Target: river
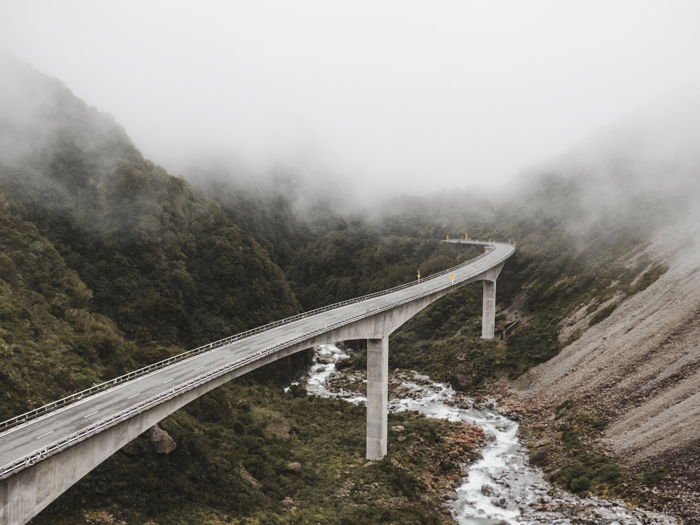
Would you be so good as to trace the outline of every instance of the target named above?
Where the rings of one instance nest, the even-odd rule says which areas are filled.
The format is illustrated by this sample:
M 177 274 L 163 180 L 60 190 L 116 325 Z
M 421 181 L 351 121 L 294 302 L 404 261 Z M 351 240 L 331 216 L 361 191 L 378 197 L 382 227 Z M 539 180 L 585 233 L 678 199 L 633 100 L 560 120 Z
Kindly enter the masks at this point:
M 518 423 L 504 414 L 492 400 L 481 401 L 471 400 L 467 403 L 448 385 L 436 382 L 414 372 L 401 372 L 399 377 L 393 377 L 394 395 L 390 396 L 389 409 L 393 412 L 409 410 L 419 412 L 427 417 L 463 422 L 480 427 L 487 436 L 487 443 L 481 449 L 481 458 L 466 467 L 466 475 L 456 492 L 456 497 L 449 505 L 455 522 L 461 525 L 563 525 L 581 523 L 618 525 L 677 524 L 673 518 L 639 509 L 630 510 L 622 501 L 572 495 L 553 487 L 545 480 L 540 470 L 529 465 L 527 451 L 518 438 Z M 341 398 L 353 403 L 364 403 L 367 399 L 352 389 L 335 388 L 333 379 L 345 374 L 336 370 L 336 363 L 349 357 L 344 351 L 333 345 L 322 345 L 316 349 L 313 363 L 306 378 L 302 382 L 311 395 Z

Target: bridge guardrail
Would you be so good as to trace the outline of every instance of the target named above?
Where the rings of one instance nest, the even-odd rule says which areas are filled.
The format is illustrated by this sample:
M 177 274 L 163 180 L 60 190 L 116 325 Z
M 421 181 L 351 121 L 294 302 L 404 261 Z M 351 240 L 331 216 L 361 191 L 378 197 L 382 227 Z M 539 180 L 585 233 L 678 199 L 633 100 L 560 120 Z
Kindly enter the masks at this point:
M 334 309 L 392 293 L 434 279 L 472 263 L 486 256 L 490 252 L 486 252 L 464 262 L 421 279 L 369 294 L 331 304 L 263 325 L 195 348 L 119 376 L 31 410 L 0 423 L 0 433 L 91 396 L 123 383 L 210 350 L 223 347 L 231 343 L 270 329 L 287 324 Z M 493 243 L 475 240 L 468 243 L 487 246 Z
M 72 434 L 59 441 L 25 456 L 0 468 L 0 481 L 44 458 L 83 440 L 94 434 L 99 432 L 165 401 L 208 382 L 235 369 L 240 368 L 283 349 L 356 320 L 366 317 L 366 312 L 317 329 L 244 357 L 172 388 L 140 403 Z M 394 288 L 338 303 L 307 312 L 305 317 L 343 305 L 356 303 L 371 297 L 383 295 L 418 283 L 408 283 Z M 421 281 L 438 277 L 484 257 L 488 251 L 465 262 L 432 275 Z M 438 288 L 425 291 L 410 297 L 411 301 L 452 286 L 451 282 Z M 402 300 L 370 310 L 373 314 L 393 308 L 406 300 Z M 247 332 L 259 331 L 260 327 Z

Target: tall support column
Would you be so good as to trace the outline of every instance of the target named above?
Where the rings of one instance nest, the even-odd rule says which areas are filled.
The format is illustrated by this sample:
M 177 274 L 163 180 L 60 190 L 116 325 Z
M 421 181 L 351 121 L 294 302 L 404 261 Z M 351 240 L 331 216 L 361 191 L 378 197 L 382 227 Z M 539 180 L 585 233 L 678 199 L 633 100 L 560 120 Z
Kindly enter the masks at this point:
M 485 280 L 483 283 L 483 301 L 482 324 L 482 333 L 481 338 L 486 339 L 494 339 L 495 319 L 496 297 L 496 280 L 491 281 Z
M 387 454 L 388 428 L 388 336 L 381 339 L 367 339 L 367 422 L 366 445 L 366 459 L 371 460 L 380 460 Z

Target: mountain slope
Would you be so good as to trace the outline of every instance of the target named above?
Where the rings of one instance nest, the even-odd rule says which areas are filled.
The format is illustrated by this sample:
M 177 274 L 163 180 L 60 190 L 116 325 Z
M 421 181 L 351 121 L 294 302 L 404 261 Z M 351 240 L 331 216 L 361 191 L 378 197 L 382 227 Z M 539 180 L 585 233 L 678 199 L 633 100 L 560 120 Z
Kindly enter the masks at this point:
M 111 118 L 86 106 L 59 83 L 18 64 L 9 64 L 0 84 L 2 91 L 0 142 L 0 185 L 18 214 L 36 225 L 94 292 L 94 308 L 115 320 L 129 336 L 143 342 L 156 341 L 192 347 L 297 312 L 297 303 L 282 274 L 259 244 L 233 224 L 216 204 L 196 194 L 184 180 L 173 177 L 141 156 L 123 131 Z
M 528 402 L 559 414 L 550 420 L 538 415 L 538 422 L 557 432 L 579 417 L 598 418 L 594 441 L 636 472 L 642 472 L 652 489 L 644 488 L 644 498 L 691 521 L 700 519 L 700 452 L 700 244 L 697 240 L 700 233 L 700 156 L 692 145 L 700 140 L 700 112 L 697 105 L 682 103 L 653 109 L 610 129 L 546 166 L 551 174 L 534 180 L 519 213 L 557 224 L 567 232 L 569 247 L 596 276 L 609 275 L 591 294 L 571 298 L 556 327 L 562 351 L 518 380 L 517 385 Z M 579 414 L 564 422 L 560 414 L 575 406 Z M 559 287 L 566 287 L 571 276 L 563 270 Z M 548 438 L 536 438 L 541 449 Z M 524 285 L 532 290 L 536 283 Z M 562 191 L 551 193 L 558 186 Z
M 24 66 L 12 63 L 0 65 L 0 419 L 192 346 L 296 312 L 300 308 L 282 272 L 270 259 L 269 254 L 214 203 L 142 157 L 119 126 L 73 96 L 65 86 Z M 391 416 L 392 424 L 401 424 L 404 440 L 395 449 L 402 462 L 384 462 L 374 468 L 357 468 L 364 464 L 364 409 L 336 400 L 311 398 L 299 386 L 286 393 L 281 387 L 305 365 L 303 352 L 222 386 L 183 408 L 109 458 L 33 520 L 37 524 L 163 523 L 188 525 L 232 523 L 444 523 L 450 520 L 441 503 L 443 490 L 461 475 L 461 463 L 444 457 L 471 457 L 474 445 L 465 443 L 463 426 L 409 414 Z M 337 491 L 342 477 L 354 490 Z
M 40 235 L 32 224 L 24 221 L 9 211 L 6 199 L 0 193 L 0 361 L 3 365 L 0 369 L 0 420 L 4 420 L 16 414 L 81 389 L 88 387 L 102 378 L 114 376 L 120 371 L 134 366 L 134 358 L 138 359 L 139 350 L 133 343 L 129 342 L 110 320 L 90 311 L 91 291 L 66 264 L 49 241 Z
M 606 319 L 586 329 L 581 336 L 550 361 L 534 369 L 529 375 L 531 395 L 551 397 L 554 403 L 572 397 L 585 403 L 597 405 L 616 421 L 606 432 L 616 449 L 636 463 L 671 449 L 683 447 L 700 435 L 700 405 L 698 401 L 700 378 L 700 268 L 694 252 L 697 248 L 687 243 L 692 237 L 678 243 L 685 248 L 674 250 L 667 236 L 661 234 L 647 250 L 668 263 L 668 270 L 646 289 L 619 303 Z M 568 321 L 568 332 L 577 324 L 584 327 L 595 314 L 594 310 L 587 315 L 573 315 Z

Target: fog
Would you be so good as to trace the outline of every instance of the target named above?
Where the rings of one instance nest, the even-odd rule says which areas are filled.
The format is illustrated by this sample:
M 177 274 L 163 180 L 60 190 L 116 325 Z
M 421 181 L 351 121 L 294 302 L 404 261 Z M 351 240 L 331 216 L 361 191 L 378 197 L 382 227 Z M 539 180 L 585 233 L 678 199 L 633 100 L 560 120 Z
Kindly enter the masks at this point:
M 559 225 L 566 225 L 577 232 L 592 228 L 599 232 L 602 224 L 609 229 L 624 227 L 652 233 L 660 227 L 671 225 L 687 229 L 689 238 L 700 233 L 700 119 L 700 98 L 695 90 L 683 93 L 679 92 L 675 98 L 647 105 L 638 112 L 600 130 L 556 155 L 521 171 L 519 181 L 499 193 L 498 200 L 508 206 L 513 204 L 523 207 L 529 217 L 548 215 Z
M 236 168 L 229 171 L 258 175 L 280 168 L 345 183 L 366 193 L 427 192 L 452 187 L 497 189 L 525 167 L 562 151 L 601 127 L 626 117 L 650 101 L 671 98 L 677 90 L 700 84 L 698 61 L 700 6 L 696 1 L 505 2 L 269 1 L 246 2 L 26 1 L 3 0 L 0 9 L 0 47 L 9 54 L 66 83 L 79 98 L 115 116 L 146 156 L 177 174 L 188 174 L 203 158 Z

